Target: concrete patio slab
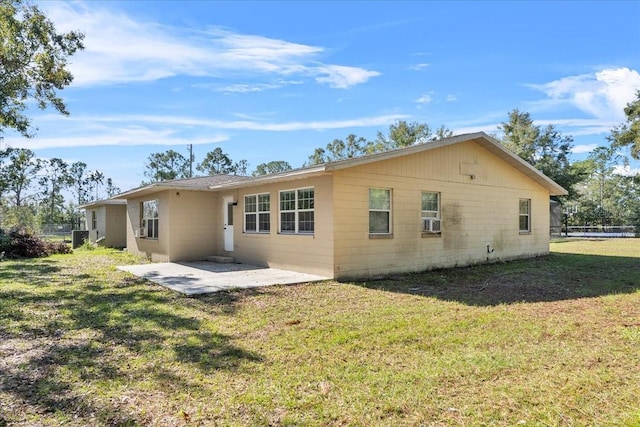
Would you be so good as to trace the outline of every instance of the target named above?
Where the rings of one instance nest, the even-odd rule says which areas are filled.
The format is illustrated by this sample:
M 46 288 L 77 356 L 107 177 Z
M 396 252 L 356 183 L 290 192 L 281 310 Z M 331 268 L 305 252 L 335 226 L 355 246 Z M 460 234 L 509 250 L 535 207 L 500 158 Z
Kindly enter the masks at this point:
M 280 284 L 294 284 L 327 280 L 330 278 L 321 276 L 276 269 L 259 267 L 243 264 L 227 264 L 208 262 L 163 263 L 154 263 L 138 265 L 117 266 L 119 270 L 125 271 L 146 279 L 185 295 L 193 295 L 209 293 L 233 289 L 242 289 L 275 285 Z

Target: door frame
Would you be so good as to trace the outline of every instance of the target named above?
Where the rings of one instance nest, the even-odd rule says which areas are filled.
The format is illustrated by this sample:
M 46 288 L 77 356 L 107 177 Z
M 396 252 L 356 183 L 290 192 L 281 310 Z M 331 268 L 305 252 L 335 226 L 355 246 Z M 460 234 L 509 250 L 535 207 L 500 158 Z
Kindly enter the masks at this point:
M 238 204 L 234 200 L 233 196 L 224 196 L 222 205 L 223 215 L 223 247 L 224 251 L 229 252 L 234 252 L 234 218 L 233 207 Z

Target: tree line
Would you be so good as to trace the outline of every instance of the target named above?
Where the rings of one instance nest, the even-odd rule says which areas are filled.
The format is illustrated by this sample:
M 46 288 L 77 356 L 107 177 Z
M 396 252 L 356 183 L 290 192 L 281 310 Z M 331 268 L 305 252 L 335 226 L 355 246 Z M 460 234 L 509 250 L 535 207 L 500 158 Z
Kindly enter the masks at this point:
M 59 158 L 43 159 L 37 158 L 34 152 L 28 149 L 10 147 L 0 151 L 0 212 L 1 226 L 5 228 L 19 225 L 37 229 L 43 224 L 70 224 L 79 227 L 81 218 L 77 206 L 114 195 L 122 191 L 100 170 L 89 170 L 87 164 L 79 161 L 70 164 Z M 72 200 L 66 200 L 71 194 Z
M 640 228 L 640 174 L 622 168 L 629 166 L 631 159 L 640 160 L 640 90 L 635 99 L 624 109 L 626 121 L 612 129 L 601 145 L 592 150 L 586 159 L 572 162 L 570 158 L 573 145 L 573 138 L 560 132 L 552 125 L 544 127 L 535 125 L 529 113 L 513 110 L 509 115 L 509 120 L 501 124 L 499 128 L 502 133 L 501 142 L 516 154 L 569 191 L 567 196 L 555 197 L 563 206 L 568 225 L 583 226 L 600 225 L 604 226 L 633 225 Z M 623 154 L 627 149 L 629 154 Z
M 178 179 L 191 178 L 196 176 L 229 175 L 246 175 L 249 165 L 248 161 L 244 159 L 237 162 L 232 161 L 228 154 L 224 153 L 221 147 L 217 147 L 206 154 L 203 160 L 195 165 L 196 174 L 193 173 L 193 166 L 196 158 L 191 154 L 185 156 L 172 149 L 162 152 L 153 153 L 148 157 L 143 174 L 146 179 L 140 184 L 145 185 L 155 182 Z M 282 172 L 292 169 L 291 165 L 285 161 L 271 161 L 257 166 L 251 175 L 256 176 L 272 173 Z
M 409 146 L 418 143 L 433 141 L 452 136 L 453 132 L 443 126 L 434 131 L 427 124 L 414 122 L 400 121 L 391 125 L 387 134 L 378 131 L 375 141 L 368 141 L 364 138 L 350 133 L 345 139 L 335 139 L 324 147 L 315 148 L 303 166 L 311 166 L 317 164 L 331 162 Z M 194 157 L 185 156 L 171 149 L 164 152 L 151 153 L 145 164 L 144 175 L 148 180 L 143 181 L 142 185 L 160 181 L 194 177 L 193 172 Z M 245 159 L 235 162 L 219 147 L 207 153 L 202 161 L 196 165 L 195 170 L 202 176 L 209 176 L 222 174 L 235 175 L 247 175 L 249 164 Z M 257 165 L 251 175 L 256 176 L 284 172 L 292 169 L 291 165 L 283 160 L 276 160 Z

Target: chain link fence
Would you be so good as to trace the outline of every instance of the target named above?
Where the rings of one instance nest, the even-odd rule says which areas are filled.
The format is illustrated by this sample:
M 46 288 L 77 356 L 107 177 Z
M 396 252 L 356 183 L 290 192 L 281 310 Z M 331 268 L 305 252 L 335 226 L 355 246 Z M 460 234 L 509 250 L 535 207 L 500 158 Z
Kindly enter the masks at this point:
M 51 240 L 61 240 L 71 242 L 72 236 L 72 231 L 73 227 L 69 224 L 44 224 L 39 227 L 39 229 L 37 233 L 40 238 Z

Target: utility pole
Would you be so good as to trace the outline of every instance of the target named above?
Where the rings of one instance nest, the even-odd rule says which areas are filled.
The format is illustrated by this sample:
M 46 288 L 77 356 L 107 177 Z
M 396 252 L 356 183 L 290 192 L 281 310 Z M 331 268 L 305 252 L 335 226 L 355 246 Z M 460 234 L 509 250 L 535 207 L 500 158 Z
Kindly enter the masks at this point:
M 601 218 L 601 222 L 603 227 L 603 231 L 606 231 L 606 219 L 604 207 L 603 203 L 604 183 L 605 178 L 604 173 L 601 174 L 600 187 L 600 196 Z

